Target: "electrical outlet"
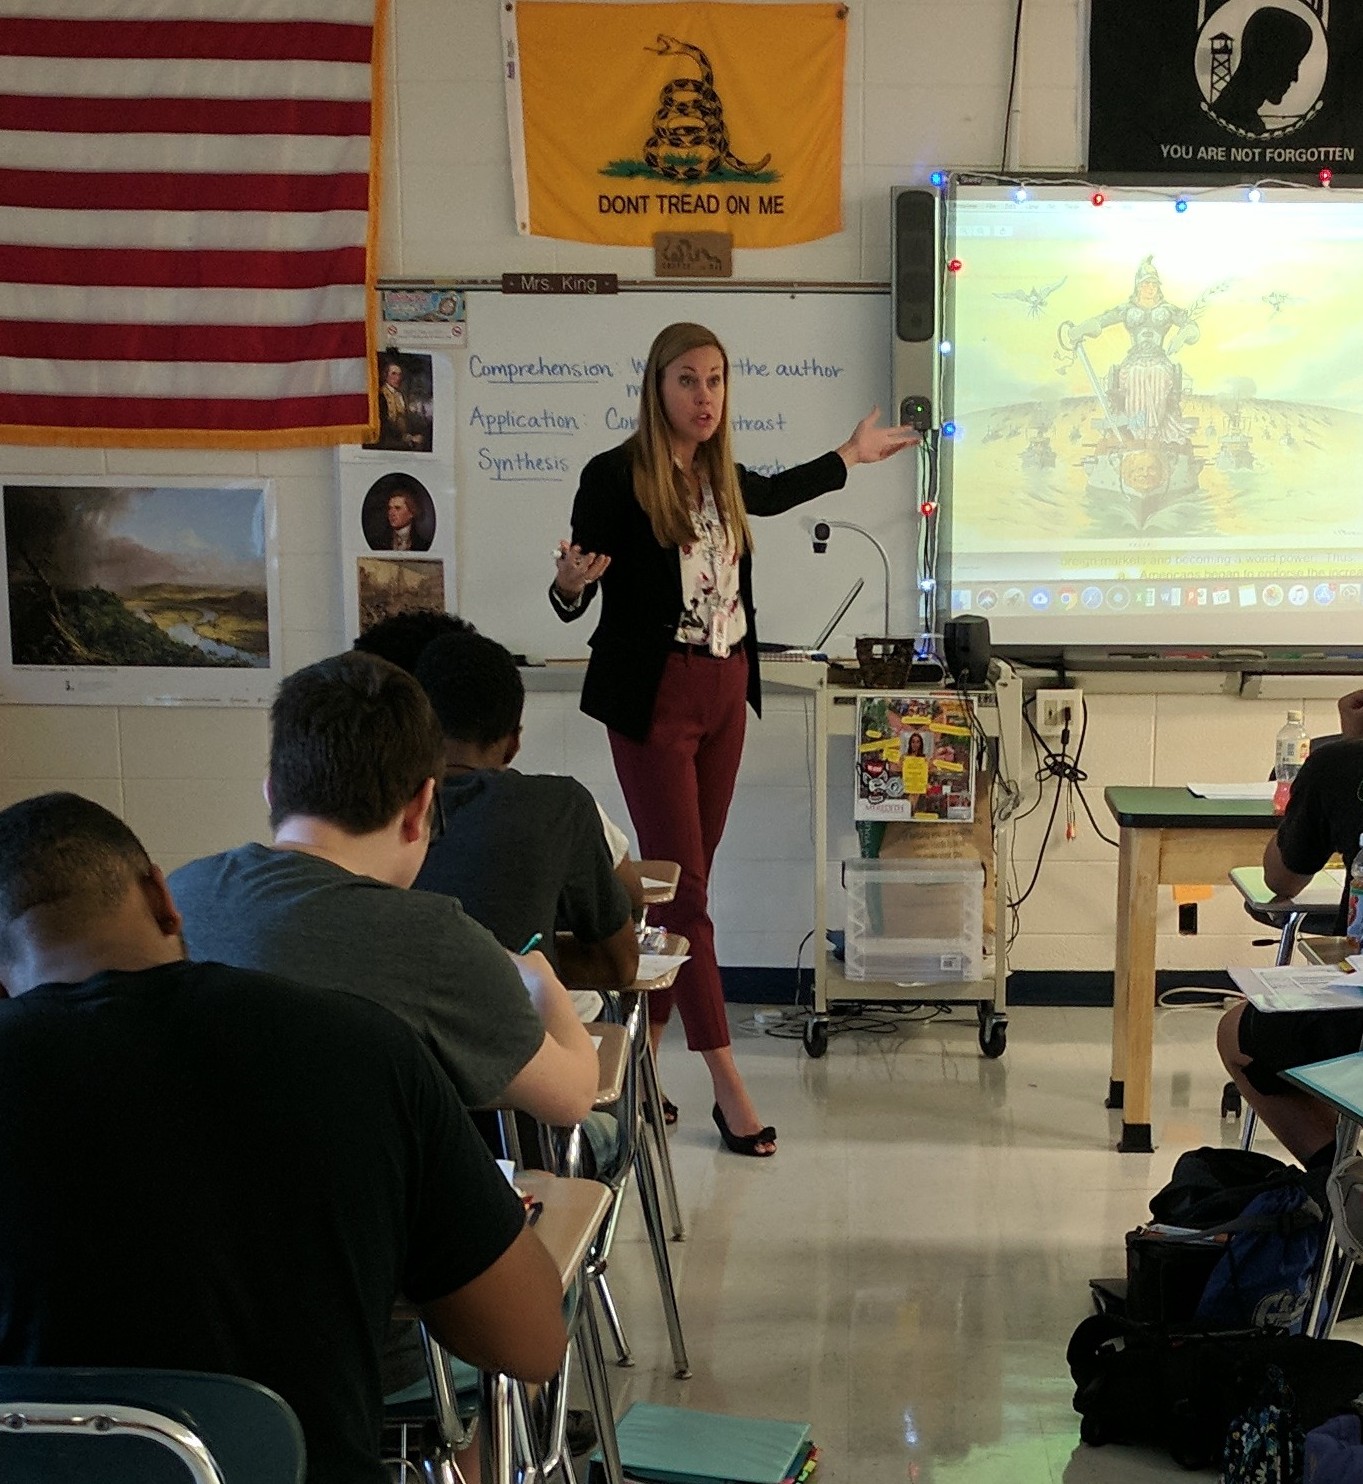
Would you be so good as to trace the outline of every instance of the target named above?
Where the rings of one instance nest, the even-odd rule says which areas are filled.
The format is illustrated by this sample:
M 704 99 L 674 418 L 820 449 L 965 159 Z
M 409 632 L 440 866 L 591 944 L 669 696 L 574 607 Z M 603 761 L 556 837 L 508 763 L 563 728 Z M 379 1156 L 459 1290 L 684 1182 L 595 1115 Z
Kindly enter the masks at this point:
M 1059 736 L 1067 724 L 1072 734 L 1077 734 L 1081 718 L 1082 690 L 1076 689 L 1039 689 L 1036 693 L 1036 727 L 1039 732 L 1047 736 Z

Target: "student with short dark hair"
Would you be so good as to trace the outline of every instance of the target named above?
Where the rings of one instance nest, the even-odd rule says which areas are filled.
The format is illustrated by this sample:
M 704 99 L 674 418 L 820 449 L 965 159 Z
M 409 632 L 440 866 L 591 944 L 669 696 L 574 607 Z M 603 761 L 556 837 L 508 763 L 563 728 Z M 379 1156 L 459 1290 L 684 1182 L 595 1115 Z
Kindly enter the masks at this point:
M 376 656 L 352 652 L 326 659 L 283 680 L 272 710 L 268 789 L 274 844 L 250 844 L 179 867 L 170 880 L 183 911 L 189 954 L 365 995 L 401 1016 L 421 1034 L 470 1107 L 503 1102 L 553 1125 L 578 1123 L 592 1107 L 597 1083 L 596 1053 L 549 961 L 537 952 L 514 958 L 454 900 L 409 890 L 426 855 L 432 821 L 440 831 L 436 781 L 443 773 L 443 735 L 422 690 L 410 676 Z
M 353 641 L 353 649 L 379 656 L 410 674 L 414 674 L 422 651 L 433 640 L 449 634 L 477 632 L 473 625 L 455 615 L 433 609 L 412 609 L 393 614 L 369 626 Z
M 1358 1051 L 1363 1033 L 1363 1011 L 1341 1010 L 1264 1013 L 1244 1001 L 1227 1010 L 1218 1025 L 1217 1044 L 1223 1063 L 1248 1104 L 1300 1163 L 1328 1163 L 1333 1154 L 1336 1114 L 1325 1103 L 1282 1079 L 1281 1071 Z M 1343 696 L 1338 702 L 1342 738 L 1314 748 L 1294 781 L 1286 810 L 1273 839 L 1265 846 L 1263 868 L 1266 885 L 1284 898 L 1302 891 L 1333 855 L 1340 854 L 1347 869 L 1358 851 L 1363 825 L 1363 693 L 1362 689 Z M 1335 930 L 1342 935 L 1346 924 L 1342 901 Z
M 582 785 L 568 776 L 523 774 L 512 767 L 520 746 L 525 689 L 512 655 L 501 644 L 474 632 L 446 634 L 425 647 L 415 674 L 430 700 L 444 735 L 442 801 L 446 822 L 445 835 L 431 847 L 416 881 L 417 887 L 453 896 L 506 947 L 519 947 L 538 934 L 552 958 L 557 925 L 573 935 L 571 979 L 613 989 L 632 983 L 637 971 L 638 953 L 630 900 L 617 877 L 594 799 Z
M 473 1363 L 539 1381 L 556 1372 L 565 1346 L 557 1272 L 433 1058 L 400 1020 L 362 999 L 218 964 L 185 962 L 179 915 L 164 878 L 128 827 L 102 807 L 72 794 L 47 794 L 0 812 L 0 1010 L 0 1365 L 147 1366 L 236 1374 L 273 1388 L 294 1408 L 305 1432 L 312 1484 L 381 1484 L 379 1346 L 398 1293 L 414 1301 L 441 1342 Z

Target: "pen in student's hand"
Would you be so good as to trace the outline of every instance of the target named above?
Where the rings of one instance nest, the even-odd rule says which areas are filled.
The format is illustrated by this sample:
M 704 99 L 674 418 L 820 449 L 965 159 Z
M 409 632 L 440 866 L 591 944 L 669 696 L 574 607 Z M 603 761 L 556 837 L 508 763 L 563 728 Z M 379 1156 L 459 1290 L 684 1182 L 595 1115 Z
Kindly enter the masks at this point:
M 519 956 L 524 956 L 533 950 L 541 941 L 543 937 L 543 932 L 536 932 L 519 951 Z

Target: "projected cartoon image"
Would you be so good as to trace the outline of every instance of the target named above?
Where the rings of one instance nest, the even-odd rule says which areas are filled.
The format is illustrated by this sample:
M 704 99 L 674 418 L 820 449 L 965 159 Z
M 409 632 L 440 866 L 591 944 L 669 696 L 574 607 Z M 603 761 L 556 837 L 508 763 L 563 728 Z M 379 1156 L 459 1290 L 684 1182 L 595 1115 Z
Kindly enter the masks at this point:
M 1119 495 L 1127 501 L 1123 513 L 1135 527 L 1144 527 L 1160 510 L 1197 489 L 1202 460 L 1194 454 L 1182 405 L 1183 379 L 1177 353 L 1201 338 L 1197 319 L 1212 297 L 1229 286 L 1223 281 L 1204 292 L 1186 309 L 1166 299 L 1152 255 L 1146 255 L 1137 269 L 1129 298 L 1080 323 L 1065 321 L 1058 328 L 1060 371 L 1078 362 L 1101 407 L 1104 428 L 1091 452 L 1080 461 L 1088 472 L 1088 493 L 1101 504 L 1104 496 Z M 1120 325 L 1126 330 L 1130 345 L 1123 359 L 1113 364 L 1102 382 L 1095 371 L 1084 342 L 1101 338 L 1107 329 Z
M 1337 553 L 1363 536 L 1357 474 L 1363 467 L 1363 336 L 1355 293 L 1354 248 L 1341 216 L 1312 215 L 1329 206 L 1257 207 L 1241 200 L 1195 203 L 1185 215 L 1165 201 L 1095 208 L 1085 200 L 1023 208 L 995 201 L 972 217 L 958 204 L 958 219 L 973 231 L 956 239 L 965 266 L 954 282 L 954 417 L 961 431 L 951 450 L 954 553 L 1055 549 L 1058 531 L 1067 553 L 1114 553 L 1113 576 L 1125 565 L 1120 549 L 1226 550 L 1228 543 L 1280 552 L 1287 546 Z

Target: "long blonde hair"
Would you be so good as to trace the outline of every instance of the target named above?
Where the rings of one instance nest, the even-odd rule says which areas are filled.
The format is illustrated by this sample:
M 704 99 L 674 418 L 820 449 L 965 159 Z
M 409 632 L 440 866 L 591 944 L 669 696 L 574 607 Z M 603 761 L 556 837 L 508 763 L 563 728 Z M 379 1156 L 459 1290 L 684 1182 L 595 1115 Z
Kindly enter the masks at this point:
M 714 498 L 718 513 L 740 556 L 753 550 L 753 539 L 730 446 L 729 411 L 730 368 L 728 355 L 714 333 L 701 325 L 682 322 L 666 326 L 653 341 L 644 370 L 638 427 L 626 444 L 632 462 L 634 494 L 650 520 L 655 539 L 663 546 L 681 546 L 695 539 L 693 500 L 676 462 L 660 389 L 665 368 L 680 356 L 698 348 L 715 347 L 723 360 L 725 398 L 722 413 L 712 436 L 697 446 L 697 459 Z

